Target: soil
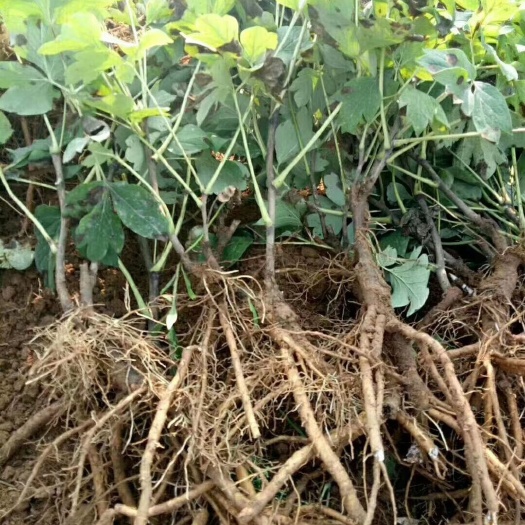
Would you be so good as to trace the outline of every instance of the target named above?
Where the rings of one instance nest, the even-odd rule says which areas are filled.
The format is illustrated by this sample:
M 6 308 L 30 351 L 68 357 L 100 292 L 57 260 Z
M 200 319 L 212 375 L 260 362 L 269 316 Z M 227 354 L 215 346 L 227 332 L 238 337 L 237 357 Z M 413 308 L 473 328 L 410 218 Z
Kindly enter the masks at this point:
M 0 340 L 0 443 L 5 443 L 12 432 L 21 426 L 33 414 L 47 403 L 48 399 L 41 399 L 40 387 L 36 384 L 26 385 L 26 374 L 35 357 L 31 345 L 35 328 L 41 327 L 53 321 L 58 312 L 56 299 L 47 291 L 43 290 L 39 276 L 35 271 L 20 272 L 4 270 L 0 270 L 0 317 L 1 321 Z M 0 470 L 0 513 L 11 507 L 17 499 L 20 488 L 29 475 L 37 453 L 34 444 L 28 444 Z M 20 510 L 7 519 L 5 525 L 56 523 L 56 516 L 48 516 L 47 520 L 39 513 L 43 495 L 36 494 Z M 36 441 L 41 436 L 35 436 Z
M 52 324 L 62 313 L 56 295 L 44 286 L 43 277 L 32 268 L 23 272 L 0 269 L 0 446 L 7 441 L 11 434 L 42 408 L 49 404 L 49 400 L 39 384 L 27 384 L 28 372 L 36 357 L 32 344 L 37 331 Z M 42 435 L 33 436 L 32 441 L 23 447 L 4 465 L 0 465 L 0 516 L 15 503 L 39 453 L 39 442 L 46 441 L 62 432 L 60 426 L 49 425 Z M 4 525 L 56 524 L 63 521 L 49 502 L 58 496 L 52 490 L 53 484 L 49 483 L 50 488 L 35 489 L 30 499 L 4 521 L 0 521 Z M 124 298 L 125 280 L 121 273 L 110 268 L 101 272 L 94 294 L 95 302 L 101 306 L 99 311 L 119 317 L 126 313 Z M 20 238 L 22 221 L 13 220 L 13 212 L 4 199 L 0 201 L 0 238 L 7 242 L 13 238 Z M 68 252 L 67 281 L 73 293 L 78 285 L 78 261 L 72 245 Z M 129 246 L 127 259 L 131 274 L 143 285 L 135 250 L 137 246 Z M 60 468 L 60 461 L 50 460 L 44 466 L 41 479 L 51 478 Z M 34 245 L 34 238 L 23 235 L 24 240 L 28 240 Z M 24 198 L 22 191 L 17 191 L 20 198 Z
M 62 314 L 56 297 L 50 290 L 43 289 L 41 276 L 33 269 L 22 273 L 10 270 L 0 270 L 0 317 L 1 321 L 0 340 L 0 445 L 6 442 L 10 435 L 40 409 L 50 403 L 38 384 L 27 384 L 28 372 L 36 357 L 31 345 L 37 331 L 53 323 Z M 31 471 L 39 452 L 38 441 L 47 442 L 61 433 L 59 425 L 46 429 L 45 435 L 37 435 L 0 469 L 0 514 L 12 507 Z M 51 490 L 37 488 L 30 499 L 4 522 L 0 521 L 4 525 L 56 524 L 60 521 L 49 501 L 58 495 Z M 104 305 L 100 310 L 117 317 L 127 312 L 124 303 L 124 281 L 121 274 L 112 269 L 107 269 L 101 274 L 95 296 L 97 303 Z M 60 461 L 50 460 L 40 477 L 52 477 L 60 467 Z M 70 280 L 76 279 L 75 272 L 71 264 Z

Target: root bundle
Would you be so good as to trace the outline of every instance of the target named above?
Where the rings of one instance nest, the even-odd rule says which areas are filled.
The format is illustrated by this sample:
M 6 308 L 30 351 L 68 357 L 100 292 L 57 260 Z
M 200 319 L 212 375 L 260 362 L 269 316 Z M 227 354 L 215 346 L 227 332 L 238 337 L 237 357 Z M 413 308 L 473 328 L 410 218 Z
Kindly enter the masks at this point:
M 386 310 L 372 305 L 352 322 L 330 320 L 330 330 L 305 331 L 295 311 L 308 306 L 298 298 L 295 305 L 260 293 L 251 280 L 221 276 L 212 293 L 208 291 L 194 307 L 198 314 L 181 331 L 180 349 L 142 334 L 131 322 L 77 312 L 43 331 L 34 343 L 40 350 L 28 380 L 42 382 L 52 403 L 47 410 L 62 421 L 65 430 L 58 437 L 43 439 L 40 455 L 19 497 L 19 504 L 43 483 L 40 473 L 45 463 L 60 457 L 59 483 L 63 488 L 62 512 L 74 518 L 88 513 L 96 523 L 162 523 L 168 515 L 175 523 L 392 523 L 396 517 L 418 518 L 437 524 L 443 516 L 464 523 L 498 515 L 519 516 L 525 501 L 523 481 L 523 366 L 525 351 L 521 338 L 494 332 L 486 334 L 470 320 L 477 309 L 479 320 L 489 303 L 478 298 L 434 318 L 433 324 L 417 329 L 401 322 Z M 0 450 L 9 455 L 41 424 L 42 412 Z M 463 334 L 474 341 L 460 348 L 446 349 Z M 523 322 L 518 312 L 506 321 L 508 326 Z M 337 282 L 327 293 L 339 294 Z M 327 262 L 327 276 L 333 269 L 333 263 Z M 266 318 L 254 314 L 253 304 Z

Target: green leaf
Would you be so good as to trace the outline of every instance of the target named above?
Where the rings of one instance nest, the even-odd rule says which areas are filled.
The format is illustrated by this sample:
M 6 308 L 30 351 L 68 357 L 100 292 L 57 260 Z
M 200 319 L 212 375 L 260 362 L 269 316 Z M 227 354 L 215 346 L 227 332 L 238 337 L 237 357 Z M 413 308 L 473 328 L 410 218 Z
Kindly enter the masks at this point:
M 53 109 L 53 101 L 61 95 L 51 84 L 43 83 L 38 84 L 12 87 L 5 92 L 0 98 L 0 110 L 15 113 L 22 116 L 39 115 L 47 113 Z
M 296 116 L 296 126 L 290 118 L 286 120 L 277 127 L 275 141 L 275 147 L 277 162 L 281 164 L 289 160 L 300 152 L 302 148 L 308 143 L 314 134 L 312 130 L 312 118 L 306 107 L 301 109 Z M 297 136 L 297 130 L 300 134 L 300 137 Z
M 318 43 L 316 47 L 318 47 L 321 54 L 324 65 L 328 67 L 333 70 L 339 70 L 333 73 L 350 72 L 355 72 L 355 67 L 353 62 L 346 59 L 342 53 L 338 50 L 331 46 L 326 44 Z
M 89 0 L 89 3 L 84 0 L 45 0 L 43 3 L 42 0 L 38 0 L 38 3 L 53 12 L 54 23 L 62 24 L 69 20 L 72 15 L 80 12 L 84 13 L 88 12 L 94 15 L 101 20 L 102 20 L 108 16 L 108 12 L 106 8 L 115 4 L 114 0 Z M 47 7 L 48 1 L 51 5 L 51 9 Z
M 8 150 L 12 158 L 12 165 L 20 168 L 32 163 L 51 160 L 49 149 L 51 145 L 51 141 L 48 137 L 47 139 L 40 139 L 34 140 L 30 146 Z
M 398 260 L 397 256 L 397 252 L 395 248 L 391 246 L 389 246 L 383 250 L 376 255 L 376 259 L 377 263 L 381 268 L 386 269 L 395 264 Z
M 290 89 L 294 94 L 294 100 L 298 108 L 300 108 L 306 105 L 311 101 L 316 85 L 319 80 L 319 77 L 317 72 L 310 68 L 305 68 L 300 70 L 290 87 Z
M 66 82 L 72 84 L 83 83 L 88 84 L 96 80 L 100 75 L 121 63 L 122 59 L 117 53 L 109 49 L 90 49 L 78 52 L 74 55 L 75 61 L 66 69 L 65 76 Z
M 129 113 L 128 117 L 130 121 L 135 124 L 140 124 L 144 120 L 148 118 L 160 117 L 169 118 L 169 113 L 166 109 L 160 108 L 146 108 L 144 109 L 136 110 Z
M 148 0 L 145 5 L 146 9 L 146 25 L 150 25 L 168 19 L 173 15 L 173 11 L 170 7 L 168 0 Z
M 45 77 L 36 69 L 29 65 L 25 65 L 12 61 L 0 62 L 0 89 L 7 89 L 16 86 L 24 86 L 28 84 L 35 85 L 40 82 L 45 81 Z
M 170 224 L 167 218 L 162 214 L 159 203 L 149 191 L 140 186 L 124 183 L 114 183 L 109 185 L 115 209 L 123 224 L 134 232 L 143 237 L 153 239 L 165 237 L 169 232 Z
M 482 27 L 484 36 L 488 38 L 497 39 L 501 34 L 501 30 L 503 25 L 514 18 L 519 18 L 519 10 L 522 9 L 522 3 L 510 0 L 481 0 L 480 4 L 476 3 L 476 7 L 472 9 L 475 13 L 469 22 L 470 27 Z
M 449 49 L 445 50 L 425 50 L 425 55 L 417 61 L 423 67 L 440 83 L 446 86 L 447 90 L 459 97 L 468 86 L 468 82 L 473 81 L 476 77 L 476 68 L 469 60 L 463 51 L 459 49 Z
M 0 111 L 0 144 L 5 144 L 9 139 L 13 133 L 13 129 L 8 119 L 3 112 Z
M 252 64 L 256 63 L 260 58 L 264 56 L 267 51 L 276 49 L 278 40 L 277 34 L 273 32 L 269 32 L 265 27 L 255 26 L 243 30 L 240 35 L 240 42 L 243 48 L 243 56 Z
M 342 230 L 343 222 L 343 217 L 334 215 L 326 214 L 324 220 L 326 227 L 335 235 L 339 235 Z M 317 237 L 323 238 L 323 232 L 320 217 L 318 213 L 311 213 L 306 218 L 308 226 L 312 229 L 312 234 Z
M 215 50 L 237 39 L 239 30 L 238 21 L 233 17 L 229 15 L 220 16 L 215 14 L 206 14 L 198 17 L 195 23 L 195 27 L 196 31 L 186 36 L 186 42 L 190 44 L 196 44 Z
M 92 153 L 84 159 L 81 164 L 86 167 L 92 167 L 96 165 L 102 166 L 104 164 L 110 161 L 113 157 L 113 152 L 100 143 L 92 142 L 88 145 L 88 150 Z
M 460 198 L 467 201 L 476 202 L 480 200 L 482 196 L 482 187 L 478 184 L 475 185 L 464 182 L 460 180 L 454 180 L 452 187 L 453 192 Z
M 85 256 L 88 260 L 96 262 L 101 262 L 106 256 L 110 247 L 119 255 L 124 245 L 124 233 L 120 219 L 118 217 L 112 209 L 111 200 L 108 193 L 106 192 L 99 203 L 86 215 L 81 220 L 75 232 L 75 240 L 78 248 Z
M 279 49 L 275 56 L 283 61 L 287 68 L 294 56 L 297 45 L 299 44 L 299 55 L 310 49 L 313 45 L 308 31 L 302 32 L 301 27 L 294 27 L 290 29 L 288 26 L 280 26 L 277 30 Z M 301 35 L 302 33 L 302 38 L 300 41 Z
M 187 0 L 187 5 L 190 10 L 197 15 L 207 14 L 210 13 L 220 15 L 224 15 L 231 11 L 235 5 L 235 0 Z
M 360 51 L 354 19 L 355 9 L 354 3 L 343 0 L 311 0 L 308 2 L 315 10 L 317 17 L 313 17 L 314 27 L 321 26 L 315 31 L 323 35 L 328 35 L 337 42 L 339 50 L 346 55 L 353 58 L 358 57 Z
M 342 192 L 340 177 L 334 173 L 330 173 L 323 177 L 323 181 L 325 185 L 326 189 L 326 195 L 332 202 L 338 206 L 343 207 L 346 202 L 346 197 L 343 191 Z
M 392 204 L 397 204 L 398 202 L 396 191 L 397 189 L 397 193 L 402 202 L 410 200 L 411 196 L 405 186 L 399 182 L 390 182 L 387 188 L 387 192 L 386 193 L 388 202 Z
M 402 93 L 399 99 L 399 107 L 407 107 L 407 119 L 413 127 L 416 135 L 420 134 L 436 119 L 440 122 L 448 127 L 448 120 L 441 106 L 435 98 L 425 93 L 414 88 L 407 88 Z
M 385 250 L 389 247 L 395 249 L 397 254 L 401 257 L 405 257 L 408 247 L 410 241 L 410 237 L 403 234 L 403 231 L 400 229 L 395 229 L 397 230 L 384 236 L 380 239 L 379 244 L 381 249 Z
M 192 124 L 186 124 L 177 134 L 179 145 L 174 141 L 172 141 L 168 149 L 173 154 L 177 157 L 183 157 L 183 151 L 188 155 L 193 155 L 209 148 L 205 141 L 207 134 L 200 128 Z
M 91 211 L 93 207 L 101 201 L 106 190 L 104 181 L 94 181 L 88 183 L 80 184 L 66 194 L 66 204 L 64 214 L 66 217 L 79 219 Z
M 142 144 L 139 137 L 133 134 L 127 138 L 125 142 L 127 147 L 125 154 L 125 159 L 132 164 L 134 169 L 138 172 L 142 172 L 146 162 L 146 158 L 143 145 Z
M 43 43 L 55 38 L 57 28 L 42 24 L 35 17 L 24 20 L 25 26 L 21 32 L 21 34 L 11 33 L 13 39 L 15 43 L 14 50 L 19 58 L 45 72 L 45 76 L 50 79 L 59 84 L 63 82 L 63 72 L 65 68 L 64 62 L 58 57 L 52 57 L 40 55 L 37 51 Z
M 18 0 L 17 1 L 7 0 L 0 0 L 0 8 L 2 17 L 2 21 L 8 29 L 11 34 L 16 34 L 23 33 L 25 29 L 25 22 L 31 18 L 41 16 L 41 10 L 37 3 Z
M 213 108 L 220 102 L 221 96 L 219 88 L 215 88 L 203 99 L 201 100 L 196 116 L 196 122 L 199 127 L 204 122 L 210 111 Z
M 343 103 L 341 110 L 337 118 L 343 132 L 355 133 L 359 124 L 364 120 L 367 122 L 371 122 L 379 110 L 381 103 L 381 99 L 377 79 L 366 77 L 361 77 L 352 80 L 345 85 L 342 90 L 342 94 L 335 97 Z
M 80 137 L 75 138 L 69 142 L 64 152 L 62 161 L 65 165 L 74 158 L 76 154 L 80 154 L 84 150 L 90 139 L 86 136 Z
M 37 244 L 35 250 L 35 263 L 38 271 L 42 273 L 46 273 L 46 286 L 49 288 L 54 288 L 54 258 L 47 242 L 37 228 L 35 228 L 35 235 L 37 240 Z M 55 206 L 39 205 L 35 210 L 35 216 L 52 239 L 56 240 L 59 234 L 61 225 L 61 217 L 59 208 Z
M 502 73 L 509 82 L 513 81 L 517 81 L 519 77 L 516 69 L 513 65 L 505 63 L 504 61 L 500 59 L 495 49 L 491 46 L 482 41 L 482 45 L 487 52 L 493 59 L 499 67 Z
M 394 248 L 388 248 L 378 255 L 378 264 L 384 268 L 387 272 L 393 289 L 392 296 L 392 307 L 397 308 L 409 306 L 407 315 L 410 316 L 424 306 L 429 295 L 428 283 L 430 272 L 428 261 L 428 257 L 426 254 L 420 255 L 421 251 L 421 247 L 412 252 L 410 259 L 399 265 L 394 265 L 398 254 Z
M 129 114 L 133 111 L 134 105 L 133 99 L 129 96 L 119 93 L 114 93 L 101 98 L 102 99 L 93 99 L 85 101 L 86 105 L 96 108 L 114 117 L 118 117 L 126 120 Z
M 501 150 L 501 146 L 480 138 L 473 143 L 480 146 L 474 149 L 474 160 L 476 163 L 476 168 L 480 176 L 485 180 L 491 177 L 497 170 L 498 166 L 507 164 L 508 160 L 506 155 Z
M 229 187 L 233 187 L 241 191 L 245 190 L 248 186 L 248 178 L 249 174 L 245 166 L 238 162 L 230 161 L 226 161 L 219 175 L 212 188 L 211 193 L 218 195 Z M 207 187 L 220 163 L 215 158 L 208 154 L 204 154 L 195 161 L 196 170 L 203 189 Z
M 300 151 L 300 147 L 298 138 L 296 134 L 295 128 L 291 120 L 286 120 L 277 127 L 275 135 L 275 145 L 276 157 L 278 164 L 281 164 L 296 154 Z
M 385 18 L 378 18 L 369 26 L 358 26 L 356 35 L 359 46 L 360 54 L 373 49 L 382 48 L 386 48 L 402 42 L 409 35 L 408 30 L 397 24 L 394 32 L 394 26 L 390 21 Z M 352 47 L 356 44 L 351 43 Z
M 38 51 L 40 55 L 54 55 L 68 51 L 80 51 L 89 48 L 95 49 L 102 46 L 101 42 L 102 28 L 100 21 L 91 13 L 78 13 L 70 14 L 67 20 L 61 28 L 60 34 L 52 41 L 43 44 Z
M 228 266 L 230 266 L 240 261 L 242 257 L 248 249 L 254 242 L 252 236 L 242 235 L 233 236 L 223 252 L 221 261 Z
M 154 47 L 163 46 L 173 43 L 173 40 L 164 32 L 159 29 L 153 28 L 147 31 L 140 37 L 139 44 L 136 54 L 134 57 L 135 59 L 139 59 L 143 58 L 148 50 Z
M 490 84 L 476 81 L 474 84 L 474 93 L 473 91 L 474 102 L 472 116 L 473 123 L 477 131 L 482 133 L 482 137 L 492 142 L 498 143 L 502 131 L 508 133 L 512 133 L 512 122 L 509 110 L 504 97 L 498 89 Z
M 281 199 L 276 202 L 275 227 L 276 229 L 285 228 L 296 230 L 302 228 L 302 217 L 304 212 L 301 206 L 295 206 Z M 264 225 L 262 219 L 255 224 L 258 225 Z

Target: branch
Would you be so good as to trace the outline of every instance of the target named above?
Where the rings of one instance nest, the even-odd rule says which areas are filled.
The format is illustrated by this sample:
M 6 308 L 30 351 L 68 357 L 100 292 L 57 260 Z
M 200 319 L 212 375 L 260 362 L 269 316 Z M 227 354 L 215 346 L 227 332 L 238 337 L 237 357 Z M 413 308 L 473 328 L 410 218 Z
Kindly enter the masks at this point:
M 432 218 L 430 210 L 423 195 L 418 195 L 417 198 L 419 205 L 424 213 L 427 224 L 430 229 L 433 243 L 436 260 L 436 267 L 437 265 L 436 274 L 437 278 L 443 293 L 446 293 L 451 286 L 445 270 L 445 261 L 444 254 L 440 237 L 434 222 Z
M 288 379 L 292 387 L 295 401 L 304 427 L 320 458 L 338 485 L 343 499 L 343 506 L 351 518 L 361 524 L 365 521 L 366 513 L 358 498 L 356 490 L 349 475 L 343 466 L 337 454 L 333 450 L 318 424 L 299 372 L 289 349 L 282 345 L 281 354 L 287 368 Z
M 60 153 L 53 153 L 52 156 L 53 165 L 55 170 L 57 191 L 59 202 L 61 216 L 61 220 L 59 237 L 56 256 L 55 280 L 58 295 L 63 311 L 67 313 L 74 309 L 74 305 L 69 294 L 67 287 L 65 272 L 65 255 L 68 232 L 69 220 L 65 216 L 66 198 L 65 183 L 63 174 L 62 161 Z
M 148 513 L 148 517 L 151 517 L 174 512 L 198 497 L 208 492 L 215 487 L 215 482 L 208 480 L 181 495 L 149 508 Z M 130 517 L 137 518 L 138 514 L 138 510 L 129 506 L 121 504 L 117 504 L 114 509 L 116 513 Z
M 141 493 L 134 525 L 146 525 L 148 521 L 148 516 L 152 492 L 152 488 L 151 469 L 162 431 L 167 418 L 167 413 L 176 392 L 184 378 L 188 369 L 193 350 L 193 347 L 188 347 L 184 349 L 176 374 L 170 382 L 165 391 L 158 405 L 149 433 L 147 442 L 140 466 L 140 483 Z
M 0 449 L 0 467 L 2 467 L 21 446 L 33 435 L 50 422 L 63 408 L 62 402 L 59 401 L 43 409 L 35 414 L 12 434 L 8 440 L 3 445 Z
M 438 174 L 426 159 L 416 158 L 415 160 L 428 172 L 430 176 L 438 185 L 438 189 L 457 206 L 467 219 L 477 226 L 491 238 L 498 252 L 503 253 L 507 247 L 507 243 L 505 238 L 497 229 L 494 221 L 484 218 L 477 213 L 471 210 L 471 208 L 449 188 L 447 187 Z

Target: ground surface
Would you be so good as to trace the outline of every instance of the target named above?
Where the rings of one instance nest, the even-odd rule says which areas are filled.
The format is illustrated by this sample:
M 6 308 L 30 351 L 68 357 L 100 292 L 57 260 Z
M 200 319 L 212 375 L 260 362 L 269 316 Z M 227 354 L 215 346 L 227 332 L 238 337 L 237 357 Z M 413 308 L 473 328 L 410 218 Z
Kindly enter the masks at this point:
M 269 298 L 260 293 L 265 249 L 253 247 L 237 273 L 194 285 L 197 296 L 190 300 L 184 286 L 177 296 L 179 349 L 175 353 L 165 340 L 146 341 L 143 332 L 145 321 L 121 322 L 127 304 L 136 307 L 121 274 L 111 268 L 101 272 L 93 294 L 99 315 L 61 323 L 57 298 L 43 288 L 41 278 L 34 270 L 0 272 L 0 515 L 15 505 L 25 485 L 32 486 L 2 525 L 91 525 L 109 509 L 116 524 L 130 522 L 116 505 L 122 502 L 134 513 L 146 486 L 139 480 L 144 468 L 155 493 L 145 508 L 153 508 L 156 501 L 171 502 L 174 522 L 186 523 L 205 515 L 211 525 L 233 522 L 245 513 L 257 515 L 279 513 L 282 524 L 317 525 L 350 523 L 341 510 L 341 487 L 355 486 L 357 502 L 366 500 L 379 477 L 371 459 L 371 437 L 376 430 L 385 444 L 385 484 L 375 494 L 377 506 L 375 525 L 392 524 L 395 516 L 412 515 L 431 525 L 470 523 L 469 502 L 474 461 L 465 454 L 465 440 L 475 439 L 489 462 L 489 473 L 478 473 L 480 481 L 491 479 L 505 507 L 504 518 L 518 524 L 525 499 L 523 483 L 523 428 L 522 419 L 525 366 L 523 276 L 518 272 L 523 256 L 511 252 L 495 261 L 493 273 L 479 274 L 479 297 L 469 298 L 455 288 L 453 308 L 425 317 L 442 298 L 432 282 L 429 304 L 408 324 L 390 309 L 390 290 L 373 266 L 366 267 L 327 250 L 284 243 L 276 248 L 277 297 Z M 57 400 L 62 404 L 62 417 L 55 422 L 52 417 L 17 448 L 13 457 L 1 465 L 1 446 L 34 415 Z M 148 286 L 135 245 L 128 243 L 123 260 L 144 293 Z M 72 429 L 83 427 L 48 455 L 31 484 L 26 483 L 46 445 Z M 78 262 L 72 249 L 68 253 L 68 285 L 73 294 L 78 283 Z M 19 223 L 0 222 L 0 238 L 9 239 L 19 231 Z M 158 438 L 152 438 L 153 420 L 170 398 Z M 191 503 L 172 503 L 193 487 L 206 493 Z M 376 385 L 379 410 L 367 404 L 366 381 Z M 151 439 L 163 445 L 144 467 Z M 380 415 L 375 427 L 366 422 L 365 413 Z M 360 513 L 346 501 L 345 514 Z M 0 219 L 10 214 L 0 200 Z M 429 459 L 434 446 L 440 450 L 438 459 Z M 166 511 L 150 523 L 164 523 Z M 114 365 L 123 362 L 124 380 Z M 45 378 L 32 384 L 35 374 Z M 111 454 L 120 446 L 125 454 Z M 35 342 L 34 336 L 49 330 Z
M 37 273 L 31 270 L 23 274 L 13 271 L 0 271 L 0 317 L 1 321 L 0 338 L 0 443 L 5 443 L 12 432 L 23 424 L 32 414 L 46 403 L 47 399 L 40 399 L 40 385 L 26 385 L 27 372 L 34 358 L 31 341 L 34 336 L 34 329 L 52 322 L 57 312 L 56 298 L 43 291 Z M 29 443 L 4 468 L 0 469 L 0 511 L 4 511 L 14 504 L 20 489 L 20 485 L 29 475 L 36 456 L 36 448 Z M 53 518 L 43 521 L 39 511 L 39 499 L 33 498 L 20 511 L 10 517 L 7 523 L 12 524 L 54 523 Z

